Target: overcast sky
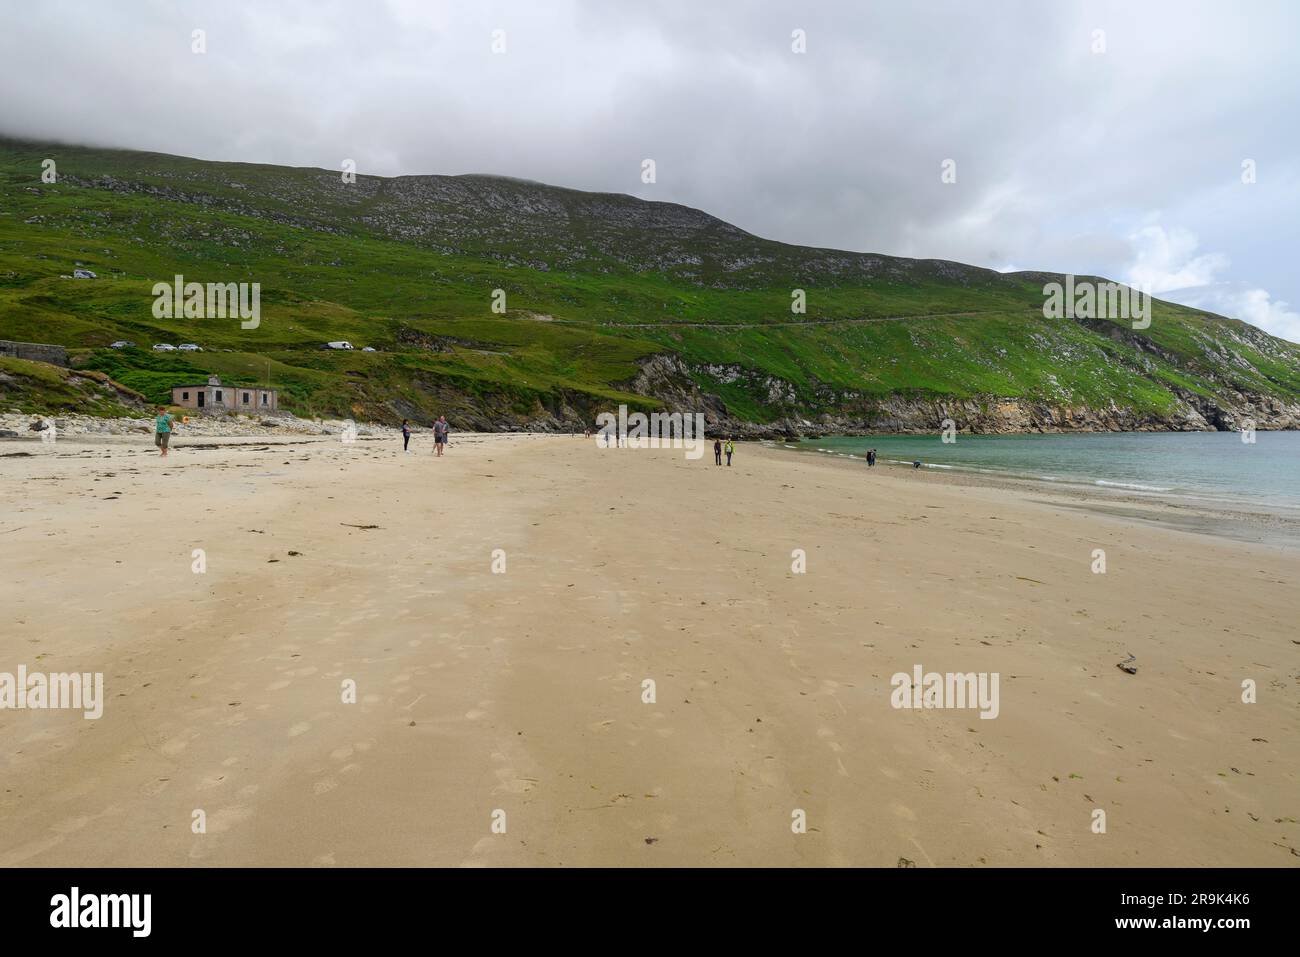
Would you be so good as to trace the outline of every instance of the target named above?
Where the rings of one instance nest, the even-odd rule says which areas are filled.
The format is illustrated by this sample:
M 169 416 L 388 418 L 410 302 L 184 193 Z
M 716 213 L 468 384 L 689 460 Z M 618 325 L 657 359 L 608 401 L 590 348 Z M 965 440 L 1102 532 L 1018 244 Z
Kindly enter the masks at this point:
M 1300 342 L 1300 272 L 1296 261 L 1300 198 L 1300 2 L 1128 0 L 1124 2 L 848 0 L 654 0 L 521 0 L 514 2 L 411 0 L 119 0 L 114 3 L 0 0 L 0 132 L 220 159 L 334 168 L 351 157 L 363 174 L 496 173 L 695 206 L 763 236 L 795 243 L 965 262 L 996 268 L 1088 273 L 1150 284 L 1154 293 L 1250 321 L 1278 335 Z M 657 182 L 641 183 L 642 160 L 655 160 Z M 955 160 L 956 183 L 941 182 L 942 163 Z M 206 53 L 191 52 L 195 29 L 205 30 Z M 794 30 L 805 31 L 806 53 L 792 51 Z M 1244 161 L 1253 161 L 1255 183 L 1243 183 Z M 504 53 L 491 49 L 496 30 L 504 31 Z

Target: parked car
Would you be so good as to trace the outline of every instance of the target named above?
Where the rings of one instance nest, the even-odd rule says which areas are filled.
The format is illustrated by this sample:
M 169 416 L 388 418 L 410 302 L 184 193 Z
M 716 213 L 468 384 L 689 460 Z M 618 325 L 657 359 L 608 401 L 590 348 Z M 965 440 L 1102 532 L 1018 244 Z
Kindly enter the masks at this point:
M 153 351 L 175 351 L 175 346 L 165 343 L 157 343 L 152 346 Z
M 326 348 L 340 350 L 352 350 L 353 348 L 352 343 L 345 341 L 334 341 L 326 343 Z
M 115 349 L 132 348 L 136 346 L 136 343 L 126 340 L 119 340 L 110 344 L 110 347 Z
M 78 268 L 74 270 L 73 276 L 77 279 L 96 279 L 97 275 L 92 270 Z
M 202 348 L 196 344 L 190 343 L 183 343 L 176 348 L 181 351 L 202 351 Z
M 378 351 L 373 347 L 366 346 L 368 347 L 362 347 L 361 351 L 372 352 Z

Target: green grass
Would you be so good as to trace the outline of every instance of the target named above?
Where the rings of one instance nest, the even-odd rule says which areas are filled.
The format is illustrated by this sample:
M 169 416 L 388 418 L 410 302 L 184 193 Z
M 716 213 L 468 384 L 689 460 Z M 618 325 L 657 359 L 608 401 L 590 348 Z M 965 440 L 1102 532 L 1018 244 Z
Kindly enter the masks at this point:
M 1042 276 L 1006 275 L 950 264 L 804 249 L 758 239 L 694 211 L 513 181 L 475 177 L 381 180 L 362 177 L 350 188 L 325 171 L 205 162 L 157 155 L 0 140 L 0 337 L 66 345 L 78 367 L 103 373 L 155 402 L 167 400 L 170 387 L 216 373 L 233 384 L 269 383 L 282 391 L 282 405 L 300 414 L 345 415 L 389 421 L 452 409 L 523 421 L 563 407 L 586 415 L 622 402 L 653 409 L 658 401 L 630 391 L 643 361 L 659 352 L 680 356 L 701 390 L 720 396 L 733 417 L 763 423 L 791 414 L 850 413 L 893 395 L 961 399 L 1015 398 L 1059 406 L 1121 407 L 1163 416 L 1187 396 L 1231 402 L 1237 393 L 1300 401 L 1300 349 L 1233 320 L 1157 301 L 1149 330 L 1043 318 Z M 151 289 L 180 272 L 188 281 L 261 283 L 261 324 L 245 331 L 237 319 L 156 318 Z M 377 353 L 321 351 L 320 344 L 337 338 L 377 348 Z M 157 342 L 199 342 L 200 353 L 154 353 L 147 347 Z M 41 159 L 58 161 L 59 183 L 40 183 Z M 807 290 L 807 314 L 790 314 L 791 289 Z M 65 279 L 78 262 L 100 274 L 94 281 Z M 492 290 L 506 290 L 505 315 L 491 312 Z M 132 339 L 143 349 L 108 350 L 115 339 Z
M 105 417 L 140 416 L 145 408 L 143 396 L 121 388 L 100 372 L 65 369 L 44 363 L 0 356 L 0 409 L 32 414 L 53 414 L 66 412 Z

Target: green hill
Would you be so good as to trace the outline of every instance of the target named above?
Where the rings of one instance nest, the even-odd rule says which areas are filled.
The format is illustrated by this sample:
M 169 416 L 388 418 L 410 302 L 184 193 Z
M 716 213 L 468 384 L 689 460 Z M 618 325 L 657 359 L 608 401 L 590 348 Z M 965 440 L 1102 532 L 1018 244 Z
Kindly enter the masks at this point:
M 390 422 L 445 413 L 460 428 L 561 427 L 617 406 L 702 410 L 740 432 L 936 428 L 945 415 L 972 429 L 1233 427 L 1245 416 L 1265 427 L 1300 427 L 1300 348 L 1240 322 L 1157 300 L 1150 328 L 1138 332 L 1120 322 L 1044 318 L 1043 274 L 1002 274 L 961 264 L 799 247 L 768 241 L 690 208 L 485 176 L 342 177 L 330 171 L 200 161 L 171 156 L 0 139 L 0 338 L 66 345 L 75 368 L 98 371 L 157 402 L 171 386 L 212 372 L 234 383 L 270 382 L 297 414 L 343 415 Z M 180 274 L 189 282 L 261 284 L 261 322 L 245 330 L 235 318 L 155 318 L 152 286 Z M 203 352 L 154 353 L 155 342 L 198 342 Z M 379 351 L 323 351 L 323 342 L 341 339 Z M 807 314 L 791 314 L 793 289 L 806 291 Z M 57 183 L 41 182 L 42 160 L 57 161 Z M 505 292 L 505 314 L 491 311 L 496 289 Z M 94 271 L 96 279 L 69 278 L 78 267 Z M 119 338 L 143 348 L 108 349 Z
M 55 413 L 73 413 L 110 417 L 140 417 L 150 414 L 150 409 L 142 396 L 113 382 L 107 375 L 87 370 L 70 370 L 46 363 L 0 356 L 0 409 L 36 414 Z

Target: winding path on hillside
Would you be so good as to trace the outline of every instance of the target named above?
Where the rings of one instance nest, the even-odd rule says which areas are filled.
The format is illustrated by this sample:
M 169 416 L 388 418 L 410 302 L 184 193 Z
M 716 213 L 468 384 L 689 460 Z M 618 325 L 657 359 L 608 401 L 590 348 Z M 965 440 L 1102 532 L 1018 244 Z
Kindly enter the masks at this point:
M 827 325 L 842 324 L 861 324 L 939 318 L 964 317 L 988 314 L 989 310 L 970 311 L 893 316 L 847 318 L 834 318 L 746 323 L 721 323 L 681 321 L 677 322 L 637 323 L 627 323 L 607 322 L 597 323 L 599 327 L 620 328 L 670 328 L 693 327 L 713 329 L 737 329 Z

